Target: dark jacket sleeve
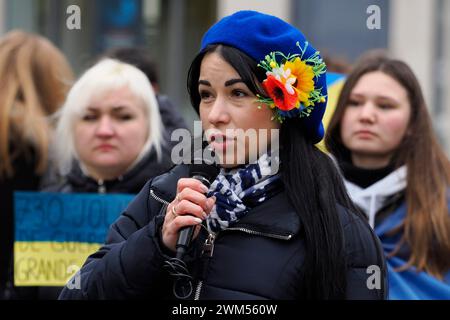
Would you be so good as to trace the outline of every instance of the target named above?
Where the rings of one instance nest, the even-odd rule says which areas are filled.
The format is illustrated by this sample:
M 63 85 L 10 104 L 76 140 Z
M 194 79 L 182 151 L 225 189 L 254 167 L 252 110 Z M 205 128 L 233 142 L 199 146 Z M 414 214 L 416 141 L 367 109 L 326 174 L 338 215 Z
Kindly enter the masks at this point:
M 343 228 L 344 234 L 346 255 L 348 267 L 346 294 L 346 299 L 355 300 L 382 300 L 387 299 L 388 287 L 387 268 L 384 255 L 380 241 L 366 221 L 352 213 L 347 212 L 346 218 L 344 218 Z M 340 207 L 341 211 L 346 209 Z
M 73 288 L 76 281 L 69 286 L 70 282 L 65 286 L 58 299 L 125 299 L 156 296 L 161 294 L 160 288 L 168 286 L 163 284 L 168 280 L 166 273 L 162 268 L 164 261 L 168 258 L 161 250 L 159 243 L 159 227 L 162 223 L 163 219 L 164 206 L 149 196 L 152 182 L 148 182 L 119 218 L 110 228 L 105 245 L 89 257 L 79 272 L 80 286 Z

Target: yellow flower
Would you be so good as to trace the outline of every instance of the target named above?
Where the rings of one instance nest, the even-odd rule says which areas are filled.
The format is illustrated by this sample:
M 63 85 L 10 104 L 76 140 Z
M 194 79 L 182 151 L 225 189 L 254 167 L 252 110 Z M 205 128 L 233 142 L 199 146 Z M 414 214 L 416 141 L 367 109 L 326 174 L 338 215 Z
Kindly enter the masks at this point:
M 270 67 L 273 69 L 277 67 L 277 66 L 276 62 L 272 60 L 270 63 Z
M 313 79 L 314 77 L 314 73 L 312 67 L 308 65 L 298 57 L 293 61 L 289 61 L 285 63 L 284 68 L 291 70 L 291 76 L 293 76 L 297 79 L 293 85 L 297 93 L 299 101 L 303 103 L 306 106 L 310 105 L 308 101 L 310 94 L 314 89 L 314 83 Z

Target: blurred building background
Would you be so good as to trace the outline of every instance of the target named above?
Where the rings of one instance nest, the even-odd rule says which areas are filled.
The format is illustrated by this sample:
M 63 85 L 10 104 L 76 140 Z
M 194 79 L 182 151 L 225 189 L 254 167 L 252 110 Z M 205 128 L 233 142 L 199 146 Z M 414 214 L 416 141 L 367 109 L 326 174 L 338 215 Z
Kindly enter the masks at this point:
M 366 50 L 374 48 L 384 48 L 397 57 L 409 63 L 419 78 L 427 100 L 439 138 L 450 156 L 450 0 L 251 0 L 0 0 L 0 36 L 10 30 L 17 28 L 41 34 L 49 38 L 64 51 L 78 75 L 102 52 L 110 47 L 140 45 L 147 47 L 158 64 L 162 91 L 170 96 L 178 105 L 188 119 L 194 119 L 195 115 L 191 110 L 186 90 L 186 76 L 190 62 L 197 52 L 202 34 L 219 18 L 241 9 L 252 9 L 276 15 L 300 28 L 322 54 L 351 63 Z M 69 30 L 66 23 L 70 15 L 66 9 L 71 5 L 77 5 L 81 10 L 81 30 Z M 369 29 L 367 22 L 374 15 L 373 5 L 379 7 L 380 20 L 379 29 Z

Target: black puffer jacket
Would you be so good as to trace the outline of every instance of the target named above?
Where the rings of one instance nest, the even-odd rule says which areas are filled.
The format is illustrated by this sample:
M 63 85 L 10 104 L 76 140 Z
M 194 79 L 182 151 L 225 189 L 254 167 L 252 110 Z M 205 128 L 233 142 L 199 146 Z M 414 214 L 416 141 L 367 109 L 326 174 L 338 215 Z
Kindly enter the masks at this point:
M 301 232 L 301 222 L 283 192 L 251 210 L 247 215 L 231 228 L 219 233 L 215 239 L 212 255 L 202 254 L 203 244 L 206 238 L 205 232 L 200 234 L 189 253 L 190 260 L 188 264 L 194 279 L 194 289 L 191 298 L 208 299 L 300 299 L 304 296 L 300 289 L 305 250 Z M 167 203 L 174 199 L 178 178 L 188 177 L 188 166 L 181 165 L 147 183 L 142 190 L 121 216 L 111 227 L 105 244 L 100 250 L 89 257 L 80 272 L 81 289 L 71 289 L 64 287 L 59 299 L 85 299 L 172 298 L 172 279 L 163 267 L 165 260 L 170 259 L 160 241 L 160 229 L 163 221 Z M 378 241 L 367 224 L 355 216 L 349 214 L 341 207 L 339 212 L 345 235 L 345 247 L 349 262 L 347 278 L 347 299 L 383 299 L 386 294 L 386 271 L 383 257 Z M 367 280 L 369 276 L 366 271 L 369 265 L 377 265 L 381 267 L 381 289 L 368 289 Z

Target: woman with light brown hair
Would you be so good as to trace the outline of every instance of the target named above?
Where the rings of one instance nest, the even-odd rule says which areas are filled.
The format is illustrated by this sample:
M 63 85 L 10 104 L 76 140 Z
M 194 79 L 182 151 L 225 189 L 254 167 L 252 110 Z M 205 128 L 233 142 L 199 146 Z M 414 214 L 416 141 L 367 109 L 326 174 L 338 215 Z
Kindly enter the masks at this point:
M 326 145 L 335 158 L 344 176 L 347 189 L 355 203 L 367 214 L 370 223 L 382 241 L 389 268 L 390 299 L 450 299 L 450 229 L 449 206 L 450 164 L 433 131 L 432 124 L 419 83 L 409 66 L 401 61 L 391 59 L 381 54 L 367 54 L 354 67 L 343 88 L 326 136 Z
M 48 40 L 40 36 L 14 30 L 0 38 L 0 192 L 1 196 L 0 207 L 0 258 L 2 262 L 0 266 L 0 299 L 19 299 L 24 297 L 18 288 L 13 287 L 13 192 L 19 190 L 36 190 L 39 184 L 39 180 L 47 168 L 51 129 L 48 119 L 63 103 L 73 77 L 71 67 L 62 53 Z M 28 298 L 30 293 L 25 293 Z

